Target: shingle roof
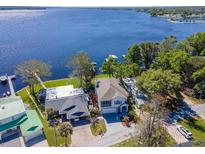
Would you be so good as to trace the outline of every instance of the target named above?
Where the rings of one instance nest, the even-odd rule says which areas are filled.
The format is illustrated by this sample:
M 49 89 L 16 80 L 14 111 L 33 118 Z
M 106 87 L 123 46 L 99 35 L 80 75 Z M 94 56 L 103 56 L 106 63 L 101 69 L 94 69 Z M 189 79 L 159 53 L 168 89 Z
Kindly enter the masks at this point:
M 114 98 L 119 96 L 125 98 L 129 97 L 127 92 L 121 85 L 119 80 L 115 78 L 102 78 L 100 79 L 99 79 L 95 82 L 98 82 L 98 87 L 96 87 L 98 98 L 100 100 L 110 100 Z
M 23 102 L 21 98 L 16 96 L 14 97 L 8 97 L 0 99 L 0 120 L 3 119 L 5 119 L 18 114 L 25 112 L 25 110 Z
M 87 108 L 87 103 L 86 99 L 85 94 L 81 94 L 83 95 L 70 96 L 62 98 L 55 99 L 49 100 L 47 100 L 45 105 L 46 109 L 53 108 L 55 110 L 59 111 L 60 114 L 69 113 L 69 114 L 71 117 L 72 118 L 76 118 L 84 116 L 88 116 L 89 115 L 88 106 Z

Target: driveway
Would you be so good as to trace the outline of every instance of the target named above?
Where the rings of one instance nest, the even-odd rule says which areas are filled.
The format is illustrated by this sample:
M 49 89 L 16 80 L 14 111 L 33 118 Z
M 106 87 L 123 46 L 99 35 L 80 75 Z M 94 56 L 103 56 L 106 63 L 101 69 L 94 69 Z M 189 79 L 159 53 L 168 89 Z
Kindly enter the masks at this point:
M 167 125 L 167 130 L 170 135 L 174 138 L 178 145 L 179 144 L 184 143 L 189 141 L 177 130 L 177 129 L 176 125 L 169 125 L 168 127 Z
M 71 146 L 75 147 L 82 146 L 82 145 L 87 143 L 90 142 L 95 142 L 99 137 L 100 136 L 95 137 L 97 136 L 93 136 L 90 128 L 90 124 L 86 124 L 86 125 L 75 127 L 73 129 L 73 133 L 71 137 L 72 141 Z
M 196 112 L 198 116 L 199 115 L 201 118 L 205 119 L 205 104 L 195 104 L 190 106 L 192 110 Z
M 173 112 L 169 113 L 167 123 L 170 124 L 175 124 L 179 121 L 184 119 L 185 118 L 189 118 L 197 115 L 197 112 L 191 108 L 193 107 L 189 105 L 185 102 L 184 102 Z
M 92 142 L 88 142 L 90 141 L 85 142 L 82 146 L 87 147 L 108 147 L 118 143 L 127 139 L 131 137 L 131 135 L 134 131 L 135 127 L 135 125 L 130 125 L 132 126 L 128 127 L 123 126 L 120 120 L 121 115 L 115 114 L 107 114 L 103 115 L 103 119 L 104 118 L 107 130 L 107 132 L 102 136 L 101 136 L 94 141 Z

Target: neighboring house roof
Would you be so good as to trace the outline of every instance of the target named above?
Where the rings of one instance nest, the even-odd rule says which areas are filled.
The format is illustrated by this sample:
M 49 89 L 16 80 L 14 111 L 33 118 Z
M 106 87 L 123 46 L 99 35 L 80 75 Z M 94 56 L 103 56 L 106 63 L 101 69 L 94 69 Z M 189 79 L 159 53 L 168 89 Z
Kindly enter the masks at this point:
M 11 122 L 4 124 L 5 125 L 0 125 L 0 132 L 1 132 L 8 129 L 12 128 L 16 126 L 20 126 L 21 132 L 23 136 L 26 136 L 38 130 L 43 128 L 43 126 L 40 120 L 36 111 L 34 110 L 26 110 L 25 114 L 19 118 Z
M 3 125 L 0 125 L 0 132 L 1 132 L 8 129 L 18 126 L 20 126 L 27 118 L 26 114 L 25 114 L 19 118 L 15 120 L 10 122 Z
M 25 110 L 23 102 L 21 98 L 16 96 L 14 97 L 8 97 L 0 99 L 0 120 L 1 120 L 17 115 L 21 113 L 25 112 Z
M 68 96 L 68 97 L 61 98 L 49 100 L 46 100 L 46 101 L 45 105 L 46 109 L 53 108 L 55 110 L 59 111 L 59 114 L 65 114 L 65 113 L 69 114 L 71 119 L 74 118 L 82 117 L 83 116 L 87 116 L 89 115 L 89 111 L 88 110 L 86 96 L 85 94 L 81 94 L 81 95 Z
M 128 98 L 126 97 L 128 97 L 128 93 L 127 92 L 121 85 L 119 80 L 115 78 L 101 78 L 96 81 L 98 85 L 97 87 L 96 85 L 96 90 L 98 98 L 98 99 L 102 101 L 103 100 L 110 100 L 116 97 Z
M 43 128 L 43 126 L 39 117 L 36 111 L 34 110 L 26 110 L 27 119 L 20 125 L 21 132 L 23 136 L 26 136 L 30 134 L 36 132 L 34 131 L 38 131 L 38 130 Z

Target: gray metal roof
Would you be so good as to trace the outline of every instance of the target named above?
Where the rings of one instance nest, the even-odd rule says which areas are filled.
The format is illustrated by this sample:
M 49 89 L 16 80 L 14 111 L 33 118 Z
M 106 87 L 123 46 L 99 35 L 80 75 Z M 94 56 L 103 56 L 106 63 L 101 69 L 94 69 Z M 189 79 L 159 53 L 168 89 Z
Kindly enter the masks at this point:
M 50 108 L 54 108 L 52 109 L 59 111 L 59 114 L 69 114 L 71 119 L 85 116 L 89 116 L 89 113 L 87 105 L 86 95 L 84 94 L 80 95 L 71 96 L 60 98 L 50 100 L 46 100 L 45 106 L 46 110 Z
M 96 90 L 98 97 L 98 99 L 102 101 L 103 100 L 110 100 L 116 97 L 121 97 L 127 99 L 128 95 L 127 91 L 121 86 L 123 85 L 121 85 L 119 80 L 115 78 L 103 78 L 99 79 L 95 82 L 98 82 L 98 86 L 96 86 Z

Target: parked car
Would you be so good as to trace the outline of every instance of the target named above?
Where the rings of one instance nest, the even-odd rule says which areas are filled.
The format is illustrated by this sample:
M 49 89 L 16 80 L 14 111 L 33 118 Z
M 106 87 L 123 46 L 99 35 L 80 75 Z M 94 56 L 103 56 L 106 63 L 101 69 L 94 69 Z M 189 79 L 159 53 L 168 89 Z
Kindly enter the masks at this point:
M 192 139 L 192 133 L 186 128 L 180 125 L 177 125 L 177 130 L 184 136 L 188 139 Z

